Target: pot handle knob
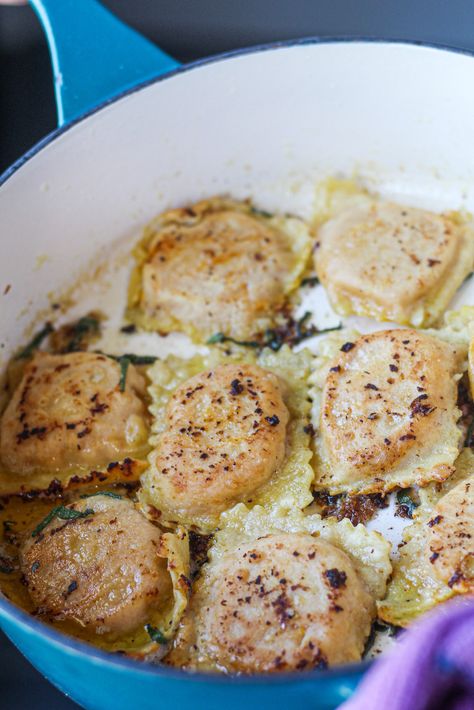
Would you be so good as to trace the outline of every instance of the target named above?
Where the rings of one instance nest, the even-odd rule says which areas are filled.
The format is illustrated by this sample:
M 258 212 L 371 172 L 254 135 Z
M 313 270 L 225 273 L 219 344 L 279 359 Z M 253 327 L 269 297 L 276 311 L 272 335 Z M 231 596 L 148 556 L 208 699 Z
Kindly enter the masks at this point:
M 40 20 L 46 35 L 50 52 L 54 77 L 58 122 L 60 126 L 73 120 L 97 106 L 142 82 L 153 79 L 180 66 L 178 62 L 119 20 L 96 0 L 29 0 Z

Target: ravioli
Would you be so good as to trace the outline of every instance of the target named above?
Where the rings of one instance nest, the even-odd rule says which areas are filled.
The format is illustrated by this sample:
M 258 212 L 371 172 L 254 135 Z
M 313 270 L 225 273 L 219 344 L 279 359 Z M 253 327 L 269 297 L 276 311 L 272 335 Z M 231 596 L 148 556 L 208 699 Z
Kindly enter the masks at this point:
M 57 355 L 38 351 L 24 369 L 23 376 L 3 414 L 0 425 L 0 458 L 4 471 L 0 478 L 0 490 L 4 493 L 14 492 L 25 487 L 47 487 L 53 477 L 64 481 L 80 470 L 101 467 L 125 457 L 146 455 L 149 429 L 149 418 L 145 401 L 146 381 L 130 363 L 122 392 L 120 387 L 121 373 L 119 364 L 104 355 L 86 352 L 79 352 Z
M 313 418 L 316 472 L 315 485 L 335 493 L 376 493 L 447 478 L 451 473 L 461 445 L 462 432 L 457 423 L 461 414 L 457 406 L 457 383 L 463 370 L 465 349 L 410 329 L 383 330 L 361 337 L 347 332 L 331 336 L 322 344 L 313 375 Z
M 428 538 L 428 551 L 434 572 L 438 578 L 457 593 L 469 593 L 474 592 L 474 465 L 470 478 L 459 483 L 441 498 L 436 505 L 429 525 Z
M 137 336 L 155 353 L 186 353 L 157 359 L 144 378 L 134 362 L 152 362 L 155 356 L 128 356 L 128 369 L 113 356 L 78 351 L 100 337 L 105 350 L 120 350 L 113 325 L 101 334 L 101 314 L 94 312 L 52 333 L 47 347 L 65 354 L 30 353 L 53 329 L 49 322 L 9 366 L 6 408 L 0 421 L 0 496 L 15 493 L 0 500 L 0 579 L 2 595 L 56 628 L 111 652 L 192 670 L 245 674 L 321 669 L 361 660 L 375 616 L 401 627 L 446 598 L 474 592 L 474 453 L 467 448 L 459 455 L 470 411 L 465 392 L 466 366 L 474 392 L 474 305 L 443 314 L 447 304 L 474 264 L 474 231 L 468 217 L 457 213 L 438 214 L 377 199 L 350 181 L 327 180 L 312 228 L 296 216 L 266 214 L 247 203 L 219 197 L 161 214 L 148 225 L 134 252 L 135 262 L 129 284 L 125 333 L 141 328 L 152 332 Z M 382 494 L 407 486 L 420 486 L 418 507 L 393 561 L 390 542 L 369 528 L 315 513 L 314 490 L 328 494 Z M 288 349 L 319 331 L 307 319 L 289 316 L 311 260 L 335 310 L 420 328 L 434 324 L 437 330 L 391 329 L 364 335 L 345 329 L 316 342 L 317 356 Z M 156 336 L 174 332 L 187 334 L 163 342 Z M 192 347 L 187 337 L 213 346 Z
M 255 489 L 264 484 L 281 465 L 285 455 L 286 427 L 289 417 L 276 376 L 254 364 L 224 364 L 186 380 L 171 396 L 167 409 L 167 428 L 161 436 L 153 463 L 159 473 L 161 493 L 176 516 L 193 514 L 206 516 L 226 509 L 240 498 L 251 494 Z
M 315 253 L 315 265 L 319 279 L 326 289 L 334 309 L 343 315 L 356 314 L 418 327 L 434 323 L 443 312 L 463 280 L 472 270 L 474 262 L 474 234 L 470 220 L 458 213 L 439 214 L 376 199 L 360 189 L 359 195 L 353 185 L 342 182 L 338 184 L 332 181 L 327 189 L 330 201 L 337 206 L 326 210 L 327 221 L 320 226 L 317 238 L 319 247 Z M 339 192 L 337 200 L 332 193 Z
M 285 346 L 278 352 L 265 351 L 255 359 L 254 353 L 239 351 L 231 357 L 217 347 L 207 356 L 198 356 L 188 361 L 172 358 L 155 364 L 148 373 L 152 383 L 149 390 L 152 401 L 151 411 L 154 419 L 148 470 L 142 476 L 142 487 L 139 497 L 144 509 L 166 524 L 180 523 L 208 533 L 218 526 L 220 513 L 240 501 L 284 509 L 303 508 L 313 500 L 310 490 L 313 477 L 308 428 L 310 405 L 307 396 L 307 382 L 311 357 L 305 350 L 295 355 Z
M 294 510 L 283 516 L 266 512 L 259 505 L 249 511 L 242 503 L 222 516 L 223 529 L 217 533 L 209 555 L 209 562 L 202 568 L 199 580 L 195 583 L 189 609 L 183 618 L 172 650 L 164 663 L 195 669 L 217 670 L 234 673 L 275 672 L 318 668 L 360 660 L 375 612 L 374 598 L 383 595 L 387 578 L 390 574 L 389 545 L 378 533 L 370 533 L 361 525 L 354 529 L 349 522 L 323 521 L 319 515 L 307 515 Z
M 214 544 L 209 553 L 211 560 L 243 542 L 250 541 L 274 532 L 302 532 L 318 536 L 344 551 L 350 558 L 357 572 L 374 598 L 379 599 L 383 598 L 386 592 L 387 582 L 392 570 L 390 559 L 391 544 L 377 532 L 369 530 L 361 524 L 354 526 L 346 519 L 338 521 L 332 518 L 324 519 L 318 514 L 293 508 L 289 510 L 266 510 L 259 504 L 249 510 L 247 506 L 241 503 L 221 516 L 221 528 L 214 536 Z
M 98 494 L 81 499 L 69 505 L 55 507 L 45 519 L 27 533 L 20 551 L 20 565 L 26 587 L 38 616 L 110 650 L 129 650 L 133 653 L 146 654 L 159 650 L 159 645 L 171 637 L 186 605 L 189 586 L 189 556 L 186 532 L 182 530 L 164 535 L 138 511 L 132 501 L 111 493 Z
M 143 238 L 134 252 L 136 264 L 130 280 L 128 318 L 145 329 L 166 333 L 182 330 L 196 340 L 205 340 L 218 331 L 238 339 L 245 339 L 272 326 L 277 312 L 285 303 L 289 295 L 299 284 L 311 251 L 313 240 L 308 227 L 298 217 L 272 216 L 254 209 L 249 203 L 214 197 L 187 208 L 171 210 L 160 215 L 146 227 Z
M 416 510 L 413 523 L 405 529 L 398 557 L 394 562 L 393 578 L 389 585 L 387 597 L 378 604 L 379 616 L 385 621 L 401 626 L 407 626 L 421 614 L 458 593 L 472 592 L 474 579 L 472 565 L 474 532 L 472 519 L 473 505 L 472 489 L 474 485 L 474 453 L 466 447 L 457 460 L 455 473 L 442 484 L 432 484 L 419 491 L 420 505 Z

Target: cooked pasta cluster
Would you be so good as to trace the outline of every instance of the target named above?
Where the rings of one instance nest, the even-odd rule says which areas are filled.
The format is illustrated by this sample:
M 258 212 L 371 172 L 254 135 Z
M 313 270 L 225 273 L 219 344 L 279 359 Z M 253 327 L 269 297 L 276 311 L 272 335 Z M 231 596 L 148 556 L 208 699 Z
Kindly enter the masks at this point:
M 124 333 L 149 332 L 148 341 L 159 343 L 163 335 L 179 332 L 194 340 L 193 355 L 110 354 L 102 348 L 100 316 L 89 316 L 60 327 L 49 325 L 12 359 L 5 376 L 5 404 L 0 422 L 0 516 L 4 531 L 0 544 L 0 585 L 4 594 L 50 624 L 108 650 L 187 669 L 249 674 L 316 669 L 361 660 L 376 619 L 401 627 L 450 595 L 469 593 L 474 589 L 472 407 L 474 307 L 442 315 L 474 264 L 474 235 L 467 215 L 435 213 L 385 202 L 345 182 L 327 181 L 314 222 L 258 210 L 249 203 L 217 198 L 163 213 L 149 224 L 135 250 Z M 326 335 L 299 306 L 303 289 L 325 289 L 335 313 L 375 318 L 369 333 L 337 325 Z M 396 491 L 395 513 L 408 519 L 400 552 L 367 522 L 374 511 L 386 507 Z M 363 523 L 355 524 L 359 508 L 364 508 Z

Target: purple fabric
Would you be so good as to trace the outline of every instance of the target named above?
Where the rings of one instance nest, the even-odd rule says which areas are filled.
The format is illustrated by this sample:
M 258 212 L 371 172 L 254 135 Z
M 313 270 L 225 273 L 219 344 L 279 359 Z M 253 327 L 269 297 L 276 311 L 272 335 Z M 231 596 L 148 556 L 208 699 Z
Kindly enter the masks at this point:
M 340 710 L 474 710 L 474 597 L 459 597 L 440 606 L 407 631 L 401 634 L 395 647 L 375 663 L 362 682 L 354 696 L 341 706 Z

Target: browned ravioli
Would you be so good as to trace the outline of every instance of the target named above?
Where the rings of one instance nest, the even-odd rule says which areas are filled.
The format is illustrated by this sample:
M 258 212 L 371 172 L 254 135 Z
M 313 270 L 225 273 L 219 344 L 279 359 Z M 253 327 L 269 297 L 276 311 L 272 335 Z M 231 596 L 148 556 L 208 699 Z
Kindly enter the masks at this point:
M 323 389 L 316 443 L 319 457 L 317 483 L 335 492 L 345 491 L 367 493 L 390 490 L 397 486 L 423 485 L 432 480 L 444 480 L 453 472 L 462 437 L 462 431 L 457 425 L 461 413 L 457 406 L 457 383 L 462 371 L 462 358 L 456 348 L 433 337 L 408 329 L 394 329 L 361 336 L 354 341 L 345 343 L 331 363 Z
M 85 352 L 56 355 L 38 351 L 25 368 L 23 376 L 4 413 L 0 425 L 0 459 L 5 468 L 20 475 L 30 475 L 41 471 L 55 472 L 76 467 L 96 467 L 135 453 L 146 446 L 148 433 L 148 414 L 144 401 L 146 382 L 133 365 L 129 366 L 123 391 L 120 385 L 121 371 L 118 363 L 105 355 Z
M 247 496 L 268 480 L 283 461 L 285 454 L 286 430 L 289 414 L 282 397 L 280 382 L 276 375 L 254 364 L 225 364 L 192 377 L 178 387 L 169 400 L 166 415 L 166 428 L 158 438 L 156 448 L 150 456 L 151 467 L 145 477 L 148 494 L 156 507 L 164 507 L 170 516 L 203 515 L 218 513 Z
M 457 593 L 474 593 L 474 475 L 467 480 L 459 483 L 440 499 L 435 507 L 431 518 L 427 526 L 428 533 L 427 552 L 433 570 L 437 577 Z
M 472 270 L 474 258 L 474 241 L 472 226 L 455 214 L 439 214 L 411 207 L 367 199 L 346 208 L 326 222 L 318 232 L 319 249 L 315 253 L 316 269 L 335 309 L 345 315 L 353 313 L 415 326 L 432 324 L 440 316 L 468 273 Z
M 158 528 L 145 519 L 130 500 L 109 495 L 89 496 L 62 509 L 57 516 L 52 515 L 46 525 L 33 531 L 26 539 L 21 551 L 21 564 L 27 589 L 40 614 L 52 620 L 68 620 L 101 634 L 109 632 L 123 634 L 132 631 L 149 619 L 151 612 L 168 602 L 173 592 L 172 583 L 165 559 L 159 556 L 161 534 Z
M 375 604 L 346 554 L 328 542 L 304 533 L 275 533 L 244 544 L 210 563 L 195 586 L 189 609 L 183 620 L 173 649 L 167 658 L 168 664 L 201 669 L 217 668 L 222 671 L 243 673 L 274 672 L 319 668 L 360 660 L 375 612 Z
M 143 327 L 161 332 L 183 331 L 197 339 L 204 339 L 219 331 L 235 338 L 245 339 L 272 326 L 277 311 L 285 304 L 289 294 L 297 287 L 311 250 L 312 240 L 308 227 L 298 218 L 285 216 L 275 217 L 252 208 L 248 203 L 215 197 L 182 209 L 170 210 L 157 217 L 145 230 L 144 238 L 135 251 L 137 265 L 132 275 L 129 293 L 129 317 Z

